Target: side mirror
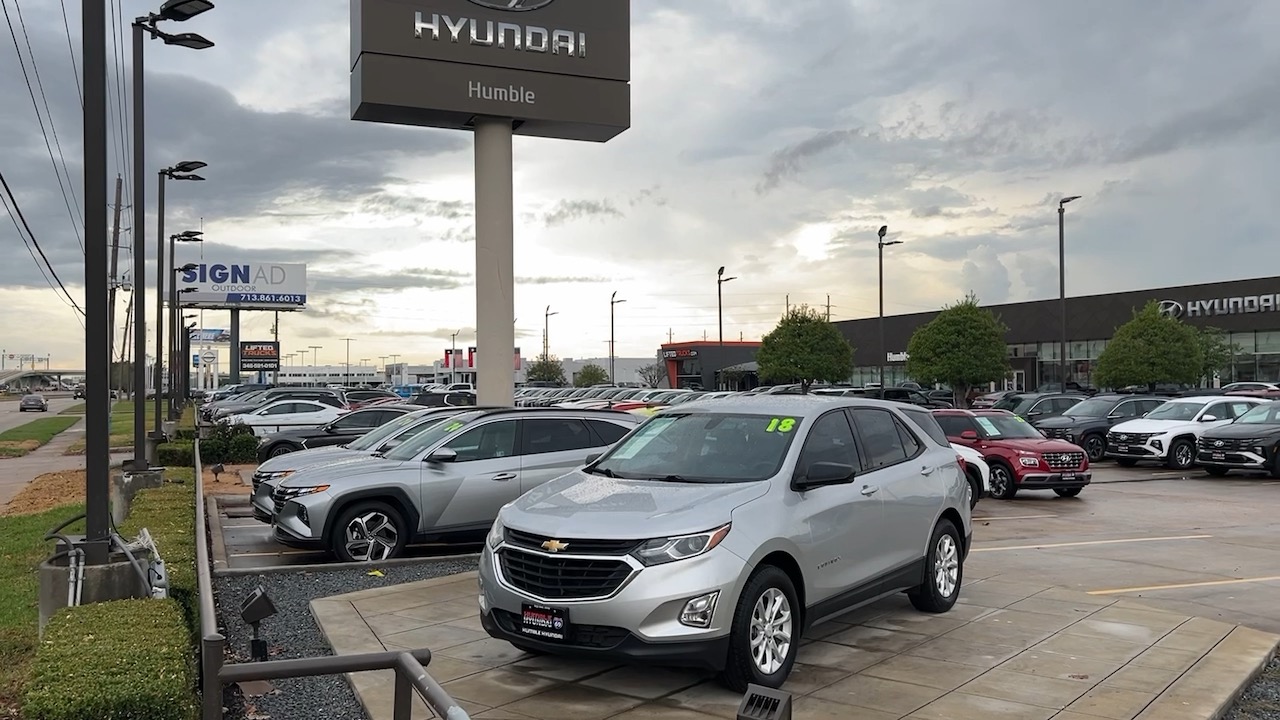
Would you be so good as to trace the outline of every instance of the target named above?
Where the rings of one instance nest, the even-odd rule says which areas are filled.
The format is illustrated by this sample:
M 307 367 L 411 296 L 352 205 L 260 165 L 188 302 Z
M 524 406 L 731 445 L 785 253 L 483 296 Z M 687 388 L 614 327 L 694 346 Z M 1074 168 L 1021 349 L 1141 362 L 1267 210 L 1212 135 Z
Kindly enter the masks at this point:
M 855 474 L 854 466 L 848 464 L 828 462 L 818 462 L 810 465 L 806 470 L 805 476 L 792 483 L 794 488 L 802 491 L 821 487 L 844 484 L 853 481 Z
M 1204 415 L 1200 418 L 1200 422 L 1214 422 L 1220 419 L 1216 416 L 1212 415 Z
M 586 465 L 590 465 L 592 464 L 602 457 L 603 453 L 594 453 L 587 456 L 585 462 Z
M 1028 413 L 1028 417 L 1037 417 L 1045 414 L 1045 411 L 1039 410 L 1033 410 Z
M 1123 415 L 1117 414 L 1111 414 L 1107 416 L 1109 420 L 1114 420 L 1123 419 L 1124 417 Z
M 448 448 L 440 448 L 430 454 L 426 459 L 427 462 L 434 463 L 447 463 L 456 461 L 458 456 L 457 452 Z
M 977 441 L 979 437 L 977 432 L 973 430 L 963 430 L 960 436 L 962 440 L 971 441 Z

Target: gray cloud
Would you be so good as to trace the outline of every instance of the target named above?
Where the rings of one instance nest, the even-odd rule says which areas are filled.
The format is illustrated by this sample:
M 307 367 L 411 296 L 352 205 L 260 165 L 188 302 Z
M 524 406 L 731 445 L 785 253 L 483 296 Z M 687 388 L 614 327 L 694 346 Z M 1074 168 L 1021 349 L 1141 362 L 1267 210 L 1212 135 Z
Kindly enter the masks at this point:
M 1008 301 L 1010 297 L 1011 283 L 1009 270 L 1002 262 L 999 254 L 987 245 L 981 245 L 971 249 L 961 267 L 961 274 L 965 288 L 975 294 L 984 303 L 1002 303 Z
M 463 287 L 471 283 L 471 273 L 445 269 L 423 268 L 408 268 L 392 272 L 361 270 L 308 272 L 308 282 L 312 291 L 336 293 L 365 292 L 393 292 L 406 289 L 421 289 L 444 290 Z
M 623 218 L 623 214 L 609 199 L 603 200 L 561 200 L 543 215 L 543 222 L 548 227 L 554 227 L 578 220 L 589 219 Z
M 366 213 L 392 215 L 412 215 L 419 219 L 428 218 L 438 218 L 448 220 L 470 220 L 474 215 L 474 203 L 452 200 L 445 201 L 392 194 L 381 192 L 364 198 L 360 204 L 361 211 Z
M 516 284 L 539 285 L 564 284 L 583 284 L 609 282 L 610 278 L 586 276 L 526 276 L 516 278 Z

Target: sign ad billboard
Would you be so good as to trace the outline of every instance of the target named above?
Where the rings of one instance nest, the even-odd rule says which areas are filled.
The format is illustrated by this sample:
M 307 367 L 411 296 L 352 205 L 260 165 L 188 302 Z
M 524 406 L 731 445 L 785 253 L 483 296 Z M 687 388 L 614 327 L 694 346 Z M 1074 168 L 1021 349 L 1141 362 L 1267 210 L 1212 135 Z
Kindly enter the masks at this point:
M 297 263 L 244 263 L 215 261 L 195 264 L 194 268 L 177 274 L 179 301 L 184 306 L 207 308 L 297 310 L 305 306 L 307 297 L 306 265 Z
M 195 343 L 229 343 L 231 339 L 230 331 L 223 329 L 202 328 L 204 329 L 194 329 L 189 332 L 190 340 Z
M 252 341 L 240 343 L 241 370 L 246 371 L 263 371 L 274 372 L 280 370 L 280 344 L 275 341 Z
M 353 120 L 470 130 L 473 116 L 513 117 L 517 135 L 604 142 L 630 127 L 630 0 L 432 0 L 421 2 L 398 0 L 351 0 L 351 111 Z

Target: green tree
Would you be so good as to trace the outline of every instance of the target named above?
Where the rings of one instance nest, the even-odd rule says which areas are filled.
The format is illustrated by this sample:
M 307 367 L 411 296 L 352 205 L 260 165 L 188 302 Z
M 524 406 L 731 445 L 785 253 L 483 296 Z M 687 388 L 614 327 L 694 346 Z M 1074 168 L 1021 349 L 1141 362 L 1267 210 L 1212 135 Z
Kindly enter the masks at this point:
M 788 311 L 773 330 L 764 337 L 756 357 L 761 379 L 773 382 L 798 382 L 806 394 L 814 381 L 839 382 L 846 381 L 852 373 L 853 348 L 840 331 L 826 319 L 824 314 L 802 305 Z
M 1199 330 L 1199 337 L 1202 361 L 1201 370 L 1201 378 L 1210 386 L 1215 375 L 1224 378 L 1229 377 L 1235 356 L 1240 355 L 1244 351 L 1239 345 L 1229 342 L 1227 333 L 1216 328 L 1207 327 Z
M 557 358 L 540 355 L 526 370 L 526 381 L 549 382 L 564 386 L 565 382 L 564 368 L 562 364 Z
M 1135 313 L 1132 319 L 1118 328 L 1098 359 L 1095 374 L 1096 381 L 1103 387 L 1120 388 L 1130 386 L 1146 386 L 1153 391 L 1157 383 L 1190 384 L 1196 382 L 1205 369 L 1201 332 L 1177 319 L 1160 314 L 1157 303 L 1151 302 Z
M 962 300 L 945 308 L 931 321 L 914 332 L 908 344 L 907 372 L 911 377 L 922 383 L 943 383 L 951 387 L 959 404 L 971 387 L 998 381 L 1006 377 L 1009 370 L 1006 336 L 1007 328 L 994 313 L 979 306 L 977 297 L 971 293 Z
M 574 375 L 574 386 L 579 388 L 602 384 L 609 382 L 607 370 L 599 365 L 592 363 L 587 363 L 580 368 Z

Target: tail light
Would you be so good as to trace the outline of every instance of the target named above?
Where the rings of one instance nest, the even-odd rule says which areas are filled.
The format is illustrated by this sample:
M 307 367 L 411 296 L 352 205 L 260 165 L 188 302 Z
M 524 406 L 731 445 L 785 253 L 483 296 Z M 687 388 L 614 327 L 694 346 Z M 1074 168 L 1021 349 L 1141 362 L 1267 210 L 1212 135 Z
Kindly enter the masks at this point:
M 961 470 L 967 473 L 967 463 L 963 455 L 957 454 L 956 459 Z

